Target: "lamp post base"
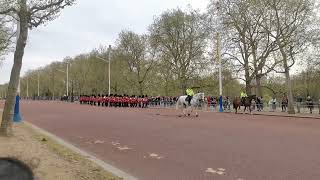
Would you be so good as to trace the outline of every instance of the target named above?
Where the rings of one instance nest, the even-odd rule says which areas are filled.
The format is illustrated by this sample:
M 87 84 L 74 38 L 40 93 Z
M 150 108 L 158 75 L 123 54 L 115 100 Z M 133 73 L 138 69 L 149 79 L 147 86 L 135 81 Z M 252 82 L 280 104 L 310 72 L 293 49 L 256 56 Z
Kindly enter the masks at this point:
M 19 109 L 21 108 L 19 108 L 20 102 L 20 98 L 18 94 L 16 97 L 16 101 L 14 110 L 13 121 L 16 122 L 21 122 L 22 120 Z
M 220 109 L 219 107 L 219 112 L 223 112 L 224 111 L 223 108 L 223 98 L 221 95 L 219 99 L 219 103 Z

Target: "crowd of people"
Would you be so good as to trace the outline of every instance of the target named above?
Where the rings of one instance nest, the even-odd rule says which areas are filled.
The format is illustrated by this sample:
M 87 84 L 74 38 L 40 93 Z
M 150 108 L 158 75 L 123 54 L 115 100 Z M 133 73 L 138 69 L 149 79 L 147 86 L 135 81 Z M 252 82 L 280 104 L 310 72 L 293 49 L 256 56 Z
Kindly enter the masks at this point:
M 301 113 L 300 112 L 303 107 L 305 107 L 310 110 L 308 111 L 311 113 L 313 113 L 313 109 L 317 107 L 318 105 L 319 109 L 319 113 L 320 111 L 320 98 L 318 102 L 316 100 L 315 102 L 309 94 L 305 99 L 299 94 L 298 94 L 295 99 L 295 103 L 297 111 L 297 113 Z M 281 97 L 281 102 L 278 103 L 275 97 L 274 97 L 268 102 L 270 111 L 274 112 L 275 110 L 276 112 L 277 105 L 281 106 L 281 110 L 282 112 L 286 112 L 288 107 L 288 98 L 286 94 L 283 94 L 282 99 Z
M 133 95 L 130 96 L 125 94 L 123 95 L 111 94 L 110 96 L 108 95 L 90 95 L 92 96 L 84 95 L 80 95 L 79 100 L 80 104 L 87 104 L 95 106 L 117 107 L 133 107 L 146 108 L 150 106 L 154 107 L 157 106 L 163 106 L 165 107 L 174 106 L 177 100 L 177 97 L 168 96 L 164 96 L 150 97 L 146 95 L 139 96 Z
M 175 106 L 178 97 L 172 96 L 162 96 L 150 97 L 146 95 L 138 96 L 132 95 L 130 96 L 125 94 L 123 95 L 112 94 L 110 95 L 90 95 L 92 96 L 84 95 L 80 95 L 79 100 L 80 104 L 87 104 L 96 106 L 119 107 L 135 107 L 146 108 L 150 106 L 153 107 L 170 107 Z M 281 112 L 286 112 L 288 105 L 288 97 L 284 94 L 280 102 L 277 102 L 277 98 L 273 97 L 266 103 L 269 107 L 269 111 L 276 111 L 276 107 L 281 107 Z M 299 113 L 301 108 L 304 106 L 314 108 L 314 104 L 310 96 L 306 97 L 305 103 L 299 95 L 296 99 L 296 107 Z M 264 98 L 261 96 L 254 99 L 251 101 L 252 106 L 252 110 L 260 111 L 264 111 L 265 101 L 264 103 Z M 205 97 L 205 102 L 208 108 L 216 109 L 220 105 L 219 100 L 220 101 L 219 97 L 209 96 Z M 234 100 L 227 96 L 224 97 L 222 102 L 224 110 L 232 111 L 232 101 Z M 247 97 L 246 93 L 240 92 L 240 98 L 242 99 Z M 189 96 L 186 100 L 187 104 L 192 97 L 193 96 Z
M 208 96 L 206 97 L 207 107 L 215 109 L 219 106 L 220 102 L 220 98 L 218 97 Z M 226 96 L 225 98 L 224 96 L 222 102 L 224 110 L 229 110 L 230 112 L 231 108 L 231 98 L 230 100 L 229 96 Z

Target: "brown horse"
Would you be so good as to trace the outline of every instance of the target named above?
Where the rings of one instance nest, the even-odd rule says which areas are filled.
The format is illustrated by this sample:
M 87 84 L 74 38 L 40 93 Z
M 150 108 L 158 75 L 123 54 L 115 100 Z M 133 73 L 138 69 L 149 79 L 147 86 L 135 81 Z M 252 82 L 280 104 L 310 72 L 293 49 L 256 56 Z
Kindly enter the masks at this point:
M 236 111 L 235 113 L 237 114 L 237 110 L 240 109 L 240 108 L 242 104 L 245 108 L 244 109 L 244 113 L 248 107 L 250 113 L 252 112 L 251 107 L 251 103 L 253 99 L 256 100 L 256 96 L 254 95 L 250 95 L 250 96 L 242 98 L 242 99 L 239 97 L 235 97 L 233 101 L 233 106 Z
M 239 111 L 241 106 L 241 101 L 240 97 L 235 97 L 233 101 L 233 107 L 235 110 L 236 115 L 239 108 Z

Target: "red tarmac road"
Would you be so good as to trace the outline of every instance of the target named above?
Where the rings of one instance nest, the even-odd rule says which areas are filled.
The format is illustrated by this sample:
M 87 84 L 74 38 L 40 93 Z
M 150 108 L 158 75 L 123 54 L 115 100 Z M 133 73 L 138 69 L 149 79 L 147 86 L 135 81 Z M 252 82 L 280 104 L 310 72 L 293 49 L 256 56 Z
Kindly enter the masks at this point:
M 41 102 L 23 102 L 21 106 L 23 118 L 37 126 L 42 128 L 130 174 L 140 179 L 147 180 L 279 180 L 320 180 L 320 121 L 315 119 L 305 119 L 282 117 L 259 116 L 225 113 L 201 113 L 199 118 L 191 117 L 178 118 L 174 110 L 154 109 L 131 109 L 94 107 L 87 105 Z M 221 168 L 225 169 L 225 175 L 205 172 L 208 168 L 216 169 Z

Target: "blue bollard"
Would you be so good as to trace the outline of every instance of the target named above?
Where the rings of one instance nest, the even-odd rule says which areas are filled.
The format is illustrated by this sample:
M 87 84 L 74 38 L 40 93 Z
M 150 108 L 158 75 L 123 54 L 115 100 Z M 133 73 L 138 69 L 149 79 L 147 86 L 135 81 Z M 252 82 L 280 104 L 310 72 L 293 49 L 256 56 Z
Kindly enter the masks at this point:
M 223 112 L 224 111 L 223 108 L 223 98 L 224 97 L 220 96 L 219 101 L 220 109 L 219 107 L 219 112 Z
M 14 111 L 13 121 L 16 122 L 21 122 L 22 119 L 21 118 L 19 109 L 21 108 L 19 108 L 20 98 L 18 94 L 16 97 L 16 101 Z

